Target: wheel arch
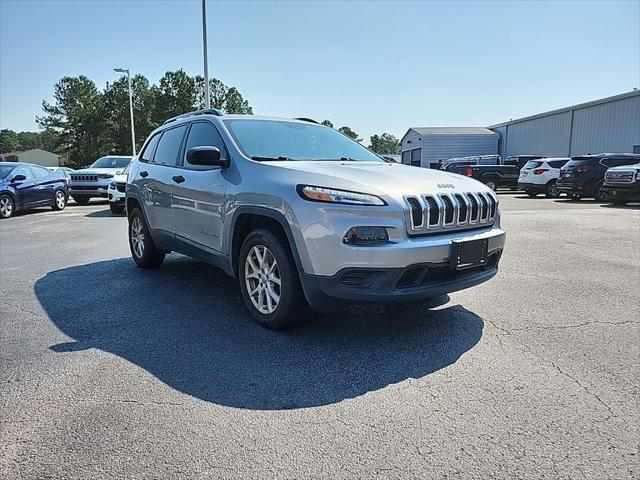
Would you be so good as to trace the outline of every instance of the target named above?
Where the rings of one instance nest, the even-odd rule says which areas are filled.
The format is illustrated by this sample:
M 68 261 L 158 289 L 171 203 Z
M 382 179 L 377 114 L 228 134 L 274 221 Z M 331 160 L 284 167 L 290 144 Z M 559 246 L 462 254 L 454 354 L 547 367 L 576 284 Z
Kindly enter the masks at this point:
M 286 218 L 282 213 L 266 207 L 242 206 L 235 211 L 232 218 L 230 227 L 227 231 L 226 241 L 228 256 L 227 273 L 237 278 L 238 274 L 238 258 L 243 240 L 249 232 L 257 228 L 267 228 L 282 239 L 290 249 L 294 259 L 298 273 L 303 274 L 302 264 L 300 257 L 291 228 Z

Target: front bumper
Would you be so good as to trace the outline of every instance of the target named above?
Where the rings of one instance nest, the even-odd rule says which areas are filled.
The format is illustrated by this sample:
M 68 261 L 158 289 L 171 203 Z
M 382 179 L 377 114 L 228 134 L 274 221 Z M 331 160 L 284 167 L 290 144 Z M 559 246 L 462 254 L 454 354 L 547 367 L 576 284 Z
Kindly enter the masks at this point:
M 108 195 L 108 190 L 109 184 L 108 180 L 103 182 L 71 182 L 69 189 L 71 197 L 72 196 L 105 197 L 105 199 Z
M 621 186 L 605 185 L 603 188 L 607 199 L 612 201 L 616 200 L 627 201 L 640 201 L 640 182 L 636 182 L 628 185 Z
M 314 309 L 322 311 L 330 311 L 344 304 L 363 303 L 401 303 L 431 298 L 468 288 L 487 281 L 497 274 L 502 249 L 497 249 L 489 253 L 487 264 L 464 271 L 454 271 L 448 263 L 426 263 L 411 265 L 405 268 L 388 268 L 384 269 L 370 268 L 365 269 L 347 268 L 330 277 L 303 275 L 301 279 L 307 299 Z

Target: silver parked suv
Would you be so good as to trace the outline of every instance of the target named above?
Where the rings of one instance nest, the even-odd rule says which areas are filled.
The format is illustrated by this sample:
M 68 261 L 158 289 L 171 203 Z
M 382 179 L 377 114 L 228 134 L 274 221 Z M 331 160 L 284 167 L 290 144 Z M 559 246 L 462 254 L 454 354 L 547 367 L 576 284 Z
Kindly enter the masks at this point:
M 209 262 L 239 280 L 244 301 L 255 319 L 270 328 L 280 328 L 305 315 L 308 306 L 325 311 L 342 303 L 381 302 L 403 302 L 429 298 L 480 284 L 496 274 L 506 235 L 501 228 L 497 196 L 481 182 L 459 175 L 387 162 L 335 130 L 306 119 L 293 120 L 243 115 L 226 115 L 209 108 L 173 118 L 152 133 L 129 169 L 126 197 L 130 247 L 134 261 L 143 268 L 160 266 L 167 252 L 176 251 Z

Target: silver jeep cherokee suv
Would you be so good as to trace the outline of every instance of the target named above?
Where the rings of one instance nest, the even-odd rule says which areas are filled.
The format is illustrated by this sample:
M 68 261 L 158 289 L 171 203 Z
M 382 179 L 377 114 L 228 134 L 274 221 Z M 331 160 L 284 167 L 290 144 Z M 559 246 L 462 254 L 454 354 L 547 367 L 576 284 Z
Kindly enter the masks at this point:
M 497 196 L 481 182 L 459 175 L 386 162 L 355 141 L 334 130 L 307 119 L 283 119 L 243 115 L 227 115 L 211 108 L 171 118 L 151 134 L 129 169 L 126 192 L 130 247 L 134 261 L 141 267 L 158 267 L 168 251 L 175 251 L 209 262 L 239 280 L 244 301 L 255 319 L 270 328 L 280 328 L 305 315 L 309 306 L 317 310 L 328 310 L 342 303 L 401 302 L 430 298 L 479 284 L 495 276 L 506 237 L 501 227 Z

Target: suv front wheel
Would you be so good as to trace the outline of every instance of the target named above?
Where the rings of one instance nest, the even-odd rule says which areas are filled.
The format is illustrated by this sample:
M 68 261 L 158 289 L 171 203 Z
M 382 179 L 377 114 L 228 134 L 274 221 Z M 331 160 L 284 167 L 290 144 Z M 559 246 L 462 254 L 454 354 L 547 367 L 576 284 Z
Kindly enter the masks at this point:
M 289 248 L 286 244 L 270 231 L 265 229 L 257 229 L 248 235 L 240 251 L 238 266 L 238 273 L 243 299 L 253 317 L 261 324 L 272 329 L 280 329 L 293 324 L 308 312 L 309 307 L 303 292 L 295 263 Z

